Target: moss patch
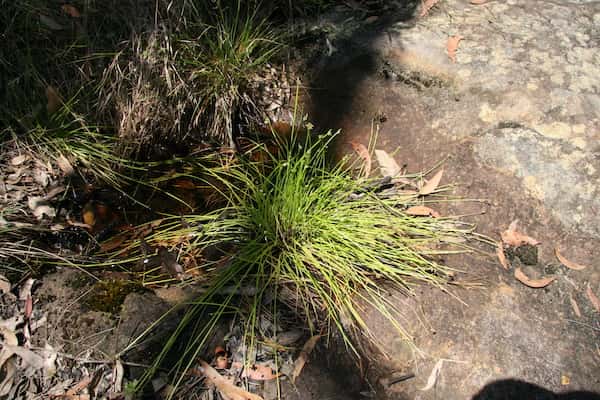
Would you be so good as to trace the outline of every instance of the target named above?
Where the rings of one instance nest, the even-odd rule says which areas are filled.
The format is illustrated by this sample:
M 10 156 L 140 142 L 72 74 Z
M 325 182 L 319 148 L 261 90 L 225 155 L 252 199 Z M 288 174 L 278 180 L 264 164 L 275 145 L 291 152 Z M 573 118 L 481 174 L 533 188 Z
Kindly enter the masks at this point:
M 141 292 L 144 290 L 142 286 L 137 283 L 118 279 L 110 279 L 108 280 L 100 281 L 95 284 L 89 296 L 87 296 L 84 302 L 84 307 L 89 310 L 105 312 L 113 314 L 117 314 L 120 310 L 123 303 L 127 295 L 133 292 Z

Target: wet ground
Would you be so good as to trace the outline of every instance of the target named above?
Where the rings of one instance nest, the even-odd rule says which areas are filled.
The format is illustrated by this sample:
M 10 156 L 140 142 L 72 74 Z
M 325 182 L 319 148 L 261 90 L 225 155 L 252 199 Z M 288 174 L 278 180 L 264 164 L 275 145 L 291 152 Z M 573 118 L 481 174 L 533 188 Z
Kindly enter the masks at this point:
M 435 289 L 420 288 L 415 298 L 398 298 L 421 354 L 404 344 L 384 321 L 373 314 L 371 324 L 378 327 L 386 354 L 373 367 L 376 373 L 386 369 L 414 373 L 416 377 L 378 391 L 377 398 L 442 399 L 495 398 L 488 391 L 474 398 L 483 387 L 497 380 L 518 379 L 558 392 L 578 390 L 600 391 L 600 315 L 584 293 L 588 286 L 600 293 L 598 210 L 600 101 L 600 5 L 596 2 L 545 1 L 541 2 L 492 2 L 479 6 L 453 0 L 440 2 L 426 17 L 410 22 L 382 22 L 378 34 L 357 36 L 340 44 L 327 66 L 316 75 L 312 91 L 312 114 L 320 127 L 342 128 L 339 152 L 351 152 L 350 140 L 367 144 L 375 123 L 380 127 L 377 147 L 395 153 L 395 158 L 412 172 L 425 170 L 444 158 L 445 180 L 456 184 L 455 193 L 472 200 L 447 207 L 442 213 L 474 214 L 468 219 L 476 223 L 480 232 L 495 238 L 517 218 L 523 230 L 541 242 L 537 265 L 524 266 L 530 275 L 555 275 L 558 279 L 545 289 L 529 289 L 512 276 L 521 261 L 514 259 L 512 270 L 504 270 L 494 255 L 448 260 L 464 272 L 458 279 L 469 287 L 452 290 L 460 301 Z M 580 272 L 562 267 L 554 255 L 554 247 L 588 267 Z M 445 360 L 435 387 L 423 392 L 433 367 L 441 359 Z M 447 39 L 456 35 L 463 36 L 453 63 L 447 53 Z M 499 393 L 518 383 L 499 384 Z M 576 315 L 571 299 L 579 306 L 581 316 Z

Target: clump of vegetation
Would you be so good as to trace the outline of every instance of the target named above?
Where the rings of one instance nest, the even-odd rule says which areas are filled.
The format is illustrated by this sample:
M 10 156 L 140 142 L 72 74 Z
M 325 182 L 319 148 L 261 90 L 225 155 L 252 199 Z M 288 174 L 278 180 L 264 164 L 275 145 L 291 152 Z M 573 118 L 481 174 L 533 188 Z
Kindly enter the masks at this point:
M 417 192 L 404 193 L 393 189 L 384 193 L 378 180 L 356 180 L 346 162 L 331 166 L 327 161 L 327 148 L 334 135 L 326 134 L 313 141 L 287 143 L 278 154 L 269 153 L 270 163 L 230 162 L 212 172 L 212 178 L 219 182 L 218 189 L 228 201 L 227 206 L 207 215 L 191 215 L 175 218 L 162 223 L 155 233 L 146 238 L 148 243 L 176 245 L 184 254 L 194 254 L 217 243 L 230 243 L 232 247 L 226 266 L 206 269 L 204 273 L 214 276 L 205 295 L 195 301 L 155 364 L 155 369 L 182 332 L 193 332 L 176 369 L 184 372 L 197 356 L 220 317 L 229 311 L 242 309 L 244 304 L 250 304 L 246 328 L 250 349 L 256 337 L 257 318 L 261 314 L 265 297 L 274 297 L 302 317 L 312 332 L 322 332 L 332 328 L 341 334 L 347 345 L 355 351 L 354 333 L 365 333 L 374 341 L 375 336 L 363 319 L 361 311 L 364 306 L 371 306 L 380 312 L 407 338 L 394 313 L 394 308 L 385 295 L 387 286 L 408 289 L 413 283 L 421 281 L 441 287 L 451 274 L 451 269 L 435 261 L 436 256 L 457 251 L 457 244 L 469 238 L 472 227 L 452 218 L 415 217 L 405 212 L 407 208 L 423 201 Z M 252 295 L 238 297 L 234 293 L 248 287 L 252 288 Z M 210 322 L 197 323 L 197 318 L 208 313 Z M 223 296 L 223 288 L 234 288 L 230 295 Z

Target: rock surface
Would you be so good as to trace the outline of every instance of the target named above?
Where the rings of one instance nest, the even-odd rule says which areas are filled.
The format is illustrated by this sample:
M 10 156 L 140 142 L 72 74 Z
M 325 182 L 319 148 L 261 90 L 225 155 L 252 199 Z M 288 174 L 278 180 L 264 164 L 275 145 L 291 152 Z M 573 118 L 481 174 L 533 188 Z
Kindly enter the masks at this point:
M 398 300 L 402 310 L 416 310 L 403 316 L 420 351 L 408 347 L 378 315 L 371 315 L 371 323 L 382 332 L 382 344 L 392 361 L 381 359 L 375 368 L 413 372 L 417 377 L 381 390 L 378 395 L 396 399 L 450 399 L 486 398 L 484 387 L 498 380 L 517 379 L 557 392 L 584 390 L 600 392 L 600 316 L 584 293 L 587 287 L 600 294 L 600 227 L 600 66 L 600 3 L 579 1 L 493 1 L 477 6 L 461 0 L 442 0 L 424 17 L 408 21 L 388 16 L 379 26 L 333 43 L 340 54 L 331 56 L 326 67 L 317 72 L 313 84 L 311 113 L 319 127 L 343 129 L 338 151 L 349 154 L 351 139 L 367 144 L 375 122 L 380 122 L 377 147 L 392 151 L 399 148 L 396 159 L 413 171 L 426 169 L 445 158 L 445 181 L 457 183 L 456 193 L 474 201 L 446 207 L 442 213 L 470 214 L 481 232 L 495 238 L 516 218 L 527 233 L 541 241 L 538 264 L 527 269 L 529 274 L 557 276 L 557 280 L 545 289 L 526 288 L 512 276 L 518 261 L 505 271 L 491 253 L 488 257 L 462 257 L 448 260 L 467 273 L 460 278 L 465 287 L 454 289 L 455 298 L 429 288 L 419 288 L 417 297 Z M 561 266 L 554 256 L 554 247 L 588 267 L 580 272 Z M 434 365 L 441 359 L 446 359 L 434 388 L 422 392 Z M 450 60 L 446 49 L 448 37 L 462 35 L 454 63 Z M 582 316 L 576 315 L 571 299 L 578 304 Z

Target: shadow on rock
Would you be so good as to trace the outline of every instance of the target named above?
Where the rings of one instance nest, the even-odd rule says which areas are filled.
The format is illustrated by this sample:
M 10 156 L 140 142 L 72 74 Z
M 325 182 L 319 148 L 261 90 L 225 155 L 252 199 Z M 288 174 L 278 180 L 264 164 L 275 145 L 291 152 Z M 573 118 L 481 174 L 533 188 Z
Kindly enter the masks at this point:
M 494 381 L 487 385 L 478 393 L 471 400 L 516 400 L 520 399 L 535 400 L 600 400 L 600 393 L 585 391 L 579 391 L 567 392 L 559 394 L 552 392 L 534 384 L 512 379 Z

